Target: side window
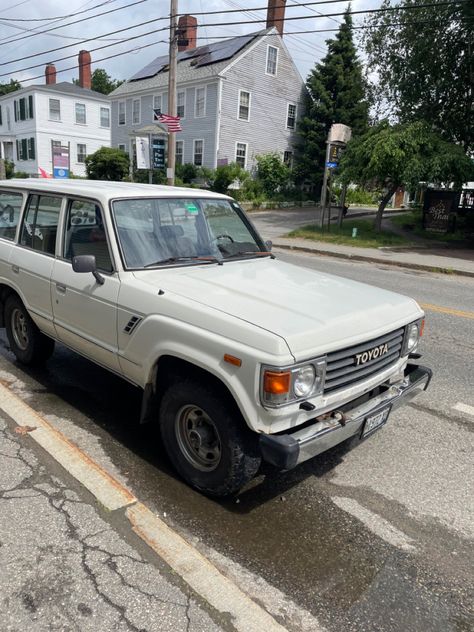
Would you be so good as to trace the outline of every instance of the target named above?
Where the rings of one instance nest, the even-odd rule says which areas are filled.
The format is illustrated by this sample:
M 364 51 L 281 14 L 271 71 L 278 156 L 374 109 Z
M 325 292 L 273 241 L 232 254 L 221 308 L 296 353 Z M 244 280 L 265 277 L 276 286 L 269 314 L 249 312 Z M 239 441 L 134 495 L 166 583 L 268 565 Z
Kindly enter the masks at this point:
M 19 220 L 23 197 L 22 194 L 5 192 L 0 192 L 0 237 L 5 239 L 14 240 Z
M 57 230 L 62 199 L 59 197 L 31 195 L 27 203 L 27 207 L 22 226 L 20 242 L 23 245 L 31 248 L 51 255 L 55 255 L 55 249 Z
M 93 202 L 78 200 L 71 200 L 68 205 L 65 228 L 65 234 L 63 252 L 63 257 L 68 260 L 72 260 L 72 257 L 80 255 L 95 255 L 96 263 L 98 269 L 105 272 L 112 272 L 113 268 L 101 211 L 100 207 Z

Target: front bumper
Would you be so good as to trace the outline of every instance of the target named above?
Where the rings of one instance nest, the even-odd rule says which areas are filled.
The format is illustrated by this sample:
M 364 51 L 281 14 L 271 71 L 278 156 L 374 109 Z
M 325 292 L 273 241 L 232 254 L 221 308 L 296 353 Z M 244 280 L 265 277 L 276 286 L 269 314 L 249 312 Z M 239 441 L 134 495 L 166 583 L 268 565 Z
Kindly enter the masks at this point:
M 425 367 L 410 364 L 406 366 L 404 382 L 393 385 L 381 385 L 386 389 L 379 394 L 351 408 L 351 404 L 345 405 L 341 411 L 326 415 L 301 429 L 297 429 L 293 432 L 284 434 L 260 436 L 260 447 L 263 459 L 281 469 L 290 469 L 302 462 L 309 459 L 354 436 L 362 433 L 365 420 L 369 416 L 375 415 L 389 406 L 391 411 L 406 403 L 421 392 L 427 389 L 432 376 L 432 371 Z

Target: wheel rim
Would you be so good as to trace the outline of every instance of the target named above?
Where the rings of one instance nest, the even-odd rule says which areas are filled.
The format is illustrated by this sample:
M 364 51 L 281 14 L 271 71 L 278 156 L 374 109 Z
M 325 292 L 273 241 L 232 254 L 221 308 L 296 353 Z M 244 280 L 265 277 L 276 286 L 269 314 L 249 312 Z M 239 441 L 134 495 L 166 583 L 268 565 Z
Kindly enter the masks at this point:
M 12 332 L 15 343 L 22 351 L 26 351 L 29 345 L 29 337 L 28 324 L 25 315 L 22 310 L 15 308 L 12 313 L 11 318 L 11 324 Z
M 212 471 L 216 469 L 221 459 L 221 441 L 215 424 L 206 412 L 200 407 L 193 405 L 188 405 L 181 408 L 176 415 L 175 426 L 176 435 L 179 446 L 186 459 L 192 466 L 201 471 Z

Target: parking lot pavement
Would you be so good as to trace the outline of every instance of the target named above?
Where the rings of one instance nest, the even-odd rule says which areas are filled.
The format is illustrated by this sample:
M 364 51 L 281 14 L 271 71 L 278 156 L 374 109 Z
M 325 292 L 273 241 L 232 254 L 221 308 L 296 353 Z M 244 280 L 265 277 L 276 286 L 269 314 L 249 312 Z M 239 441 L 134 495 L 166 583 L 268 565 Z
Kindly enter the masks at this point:
M 207 604 L 199 604 L 197 598 L 162 566 L 151 560 L 149 552 L 131 537 L 125 537 L 119 516 L 102 511 L 89 494 L 34 445 L 25 428 L 17 426 L 10 420 L 0 417 L 0 607 L 2 632 L 24 630 L 32 632 L 47 630 L 115 631 L 143 630 L 211 632 L 233 628 L 225 621 L 212 621 Z M 218 615 L 210 613 L 218 620 Z

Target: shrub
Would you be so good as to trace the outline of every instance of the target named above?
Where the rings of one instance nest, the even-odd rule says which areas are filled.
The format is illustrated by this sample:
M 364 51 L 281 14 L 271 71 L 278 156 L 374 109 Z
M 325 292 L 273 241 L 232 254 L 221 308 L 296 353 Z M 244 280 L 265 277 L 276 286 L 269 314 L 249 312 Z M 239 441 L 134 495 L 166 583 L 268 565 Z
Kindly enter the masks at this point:
M 87 177 L 93 180 L 100 180 L 121 181 L 128 175 L 129 167 L 129 157 L 123 150 L 115 148 L 103 147 L 89 155 L 85 159 Z
M 257 166 L 257 178 L 262 184 L 264 192 L 269 196 L 273 195 L 280 189 L 288 185 L 290 177 L 290 170 L 288 166 L 284 164 L 279 154 L 275 152 L 256 156 Z

